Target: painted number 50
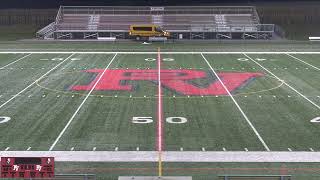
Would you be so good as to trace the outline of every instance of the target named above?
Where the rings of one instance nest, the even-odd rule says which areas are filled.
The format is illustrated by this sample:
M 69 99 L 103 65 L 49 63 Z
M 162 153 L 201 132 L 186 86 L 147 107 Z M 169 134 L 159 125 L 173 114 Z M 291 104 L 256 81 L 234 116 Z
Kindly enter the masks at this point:
M 153 121 L 152 117 L 133 117 L 132 119 L 132 123 L 140 124 L 144 124 L 153 123 Z M 184 117 L 167 117 L 166 120 L 167 123 L 174 124 L 182 124 L 187 122 L 188 120 Z

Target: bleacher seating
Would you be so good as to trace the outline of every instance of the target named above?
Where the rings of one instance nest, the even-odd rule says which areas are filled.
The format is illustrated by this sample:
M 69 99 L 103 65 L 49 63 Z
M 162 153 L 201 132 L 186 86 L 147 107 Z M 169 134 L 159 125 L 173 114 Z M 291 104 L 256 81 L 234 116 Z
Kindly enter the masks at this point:
M 161 8 L 145 7 L 81 7 L 61 6 L 57 15 L 54 27 L 54 31 L 59 33 L 82 32 L 94 33 L 105 32 L 128 32 L 129 26 L 133 24 L 156 24 L 171 32 L 223 32 L 242 32 L 247 31 L 252 32 L 259 31 L 259 29 L 273 30 L 273 26 L 265 25 L 260 25 L 259 19 L 255 7 L 212 7 L 208 6 L 204 7 L 165 7 Z

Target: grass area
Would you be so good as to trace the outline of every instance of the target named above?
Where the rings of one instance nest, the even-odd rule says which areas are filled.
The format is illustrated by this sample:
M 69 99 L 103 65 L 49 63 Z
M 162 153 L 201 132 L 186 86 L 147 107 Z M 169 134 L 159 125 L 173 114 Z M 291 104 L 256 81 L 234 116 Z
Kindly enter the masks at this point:
M 300 41 L 179 41 L 172 43 L 153 43 L 149 45 L 144 45 L 140 42 L 130 41 L 121 41 L 113 43 L 107 42 L 79 42 L 39 41 L 0 41 L 0 51 L 122 51 L 126 52 L 137 51 L 150 51 L 155 52 L 159 46 L 163 51 L 187 51 L 185 52 L 194 51 L 207 51 L 224 52 L 235 51 L 239 52 L 256 51 L 282 52 L 285 51 L 320 51 L 320 43 L 316 42 Z
M 33 150 L 48 150 L 59 135 L 62 135 L 52 150 L 62 150 L 91 151 L 95 146 L 97 151 L 112 151 L 117 147 L 119 151 L 134 151 L 138 146 L 141 151 L 155 151 L 157 135 L 157 103 L 156 54 L 80 54 L 30 54 L 8 54 L 0 54 L 0 76 L 2 80 L 0 86 L 0 149 L 25 150 L 29 147 Z M 320 104 L 320 82 L 318 69 L 311 67 L 305 62 L 320 68 L 320 54 L 299 54 L 293 55 L 306 63 L 299 61 L 285 54 L 221 54 L 204 54 L 205 59 L 199 54 L 172 54 L 162 54 L 162 76 L 164 112 L 164 148 L 168 151 L 178 151 L 181 147 L 186 151 L 200 151 L 203 147 L 208 151 L 222 151 L 224 147 L 229 151 L 265 151 L 266 149 L 231 98 L 225 92 L 207 63 L 210 64 L 231 92 L 235 100 L 271 151 L 301 151 L 320 150 L 318 140 L 320 124 L 310 122 L 312 118 L 319 117 L 319 109 L 311 103 Z M 291 174 L 295 180 L 315 180 L 320 178 L 319 163 L 251 163 L 164 163 L 164 174 L 174 176 L 180 175 L 191 176 L 196 180 L 209 179 L 218 179 L 217 175 L 228 174 Z M 157 175 L 157 163 L 86 163 L 56 162 L 56 173 L 82 173 L 96 174 L 98 179 L 115 179 L 119 176 L 136 175 Z M 122 44 L 112 45 L 98 44 L 91 47 L 105 46 L 111 50 L 115 47 L 124 50 L 131 44 Z M 91 92 L 92 84 L 108 65 L 108 69 L 95 89 Z M 149 123 L 133 123 L 134 117 L 147 117 Z M 218 44 L 201 44 L 193 49 L 218 47 Z M 159 43 L 144 49 L 137 47 L 133 50 L 153 51 Z M 178 50 L 184 50 L 192 45 L 177 45 Z M 243 74 L 258 73 L 241 81 Z M 171 117 L 183 117 L 188 121 L 180 123 L 181 118 L 169 118 Z M 11 117 L 8 122 L 1 123 L 4 117 Z M 61 130 L 67 125 L 71 118 L 72 120 L 65 132 Z M 289 84 L 292 88 L 279 81 L 277 77 Z M 165 48 L 170 52 L 176 49 L 170 49 L 170 45 Z M 76 86 L 88 88 L 76 90 Z M 79 44 L 76 48 L 86 47 Z M 86 100 L 87 93 L 91 93 Z M 309 101 L 299 94 L 303 94 Z M 232 78 L 228 79 L 230 73 Z M 233 88 L 240 81 L 242 82 Z
M 11 25 L 9 26 L 0 26 L 0 41 L 13 41 L 23 39 L 30 39 L 35 38 L 35 34 L 38 29 L 40 28 L 33 25 Z

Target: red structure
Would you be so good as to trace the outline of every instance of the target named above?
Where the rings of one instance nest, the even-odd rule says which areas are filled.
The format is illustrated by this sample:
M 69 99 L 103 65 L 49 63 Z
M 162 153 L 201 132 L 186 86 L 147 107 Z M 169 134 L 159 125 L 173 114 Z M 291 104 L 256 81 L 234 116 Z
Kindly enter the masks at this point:
M 54 158 L 52 157 L 1 157 L 1 178 L 50 178 L 54 177 Z

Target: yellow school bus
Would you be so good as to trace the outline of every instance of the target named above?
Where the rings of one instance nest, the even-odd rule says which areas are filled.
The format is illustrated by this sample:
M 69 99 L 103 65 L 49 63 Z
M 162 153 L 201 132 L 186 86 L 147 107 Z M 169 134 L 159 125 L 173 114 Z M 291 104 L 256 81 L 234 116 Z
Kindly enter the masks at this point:
M 160 26 L 151 24 L 148 24 L 144 25 L 131 25 L 130 28 L 129 35 L 133 37 L 137 40 L 145 39 L 149 37 L 169 37 L 170 35 L 170 33 L 162 29 Z

